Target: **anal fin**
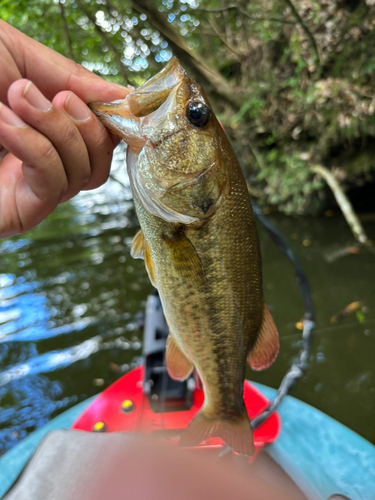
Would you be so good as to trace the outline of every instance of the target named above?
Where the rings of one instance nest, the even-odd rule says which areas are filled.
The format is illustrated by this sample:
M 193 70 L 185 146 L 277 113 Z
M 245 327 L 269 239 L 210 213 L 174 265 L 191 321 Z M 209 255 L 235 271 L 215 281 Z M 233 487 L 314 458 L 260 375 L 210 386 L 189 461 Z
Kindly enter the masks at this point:
M 188 378 L 194 367 L 192 363 L 188 359 L 178 346 L 174 338 L 170 333 L 167 340 L 166 351 L 166 363 L 167 369 L 169 374 L 173 379 L 182 381 Z
M 233 418 L 221 419 L 213 419 L 206 416 L 202 409 L 195 417 L 183 433 L 180 439 L 179 445 L 192 447 L 197 445 L 210 437 L 219 437 L 224 441 L 237 453 L 247 456 L 252 456 L 254 452 L 254 444 L 252 431 L 247 413 L 245 412 Z
M 276 358 L 279 350 L 279 340 L 277 328 L 270 312 L 266 304 L 264 304 L 263 313 L 263 319 L 258 337 L 254 347 L 249 354 L 247 359 L 251 368 L 256 371 L 262 370 L 268 368 Z

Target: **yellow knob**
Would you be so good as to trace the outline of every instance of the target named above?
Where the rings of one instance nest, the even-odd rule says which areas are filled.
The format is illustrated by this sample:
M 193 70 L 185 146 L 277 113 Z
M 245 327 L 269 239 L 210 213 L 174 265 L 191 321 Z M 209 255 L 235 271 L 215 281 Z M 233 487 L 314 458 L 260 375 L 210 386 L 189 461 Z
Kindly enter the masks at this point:
M 94 432 L 105 432 L 106 430 L 106 426 L 104 422 L 100 421 L 99 421 L 94 424 L 93 429 Z
M 123 411 L 126 413 L 130 413 L 134 408 L 134 403 L 129 399 L 122 401 L 121 407 L 122 411 Z

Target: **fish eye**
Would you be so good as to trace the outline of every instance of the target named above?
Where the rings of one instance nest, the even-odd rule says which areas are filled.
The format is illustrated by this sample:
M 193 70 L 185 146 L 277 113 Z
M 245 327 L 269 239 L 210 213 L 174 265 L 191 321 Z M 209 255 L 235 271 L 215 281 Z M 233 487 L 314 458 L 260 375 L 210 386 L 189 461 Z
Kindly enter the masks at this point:
M 210 118 L 210 110 L 207 105 L 201 102 L 197 101 L 193 101 L 188 104 L 186 111 L 186 115 L 191 124 L 197 127 L 201 127 L 205 126 L 208 122 Z

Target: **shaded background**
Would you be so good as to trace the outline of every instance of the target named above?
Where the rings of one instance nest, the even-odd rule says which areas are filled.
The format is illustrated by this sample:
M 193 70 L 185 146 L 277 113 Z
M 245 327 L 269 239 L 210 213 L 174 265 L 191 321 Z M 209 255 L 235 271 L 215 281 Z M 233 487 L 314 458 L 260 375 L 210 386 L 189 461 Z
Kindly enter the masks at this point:
M 292 394 L 334 417 L 375 443 L 375 373 L 374 252 L 356 243 L 327 186 L 310 168 L 317 163 L 326 166 L 348 193 L 370 239 L 375 239 L 374 156 L 375 1 L 330 1 L 262 1 L 228 3 L 217 1 L 103 1 L 8 1 L 0 0 L 1 17 L 30 35 L 114 82 L 138 85 L 158 71 L 174 52 L 198 81 L 204 85 L 244 167 L 251 193 L 293 246 L 310 280 L 317 314 L 317 327 L 308 371 Z M 130 258 L 130 245 L 138 226 L 125 169 L 124 150 L 119 149 L 114 160 L 114 179 L 95 192 L 83 193 L 60 207 L 47 220 L 28 234 L 0 241 L 0 454 L 63 410 L 100 391 L 139 362 L 142 339 L 138 321 L 151 288 L 142 261 Z M 300 332 L 295 326 L 304 313 L 291 268 L 260 227 L 264 269 L 265 296 L 281 333 L 281 352 L 275 364 L 264 373 L 247 372 L 251 379 L 276 387 L 301 347 Z M 334 324 L 330 319 L 352 302 L 361 302 L 355 310 Z

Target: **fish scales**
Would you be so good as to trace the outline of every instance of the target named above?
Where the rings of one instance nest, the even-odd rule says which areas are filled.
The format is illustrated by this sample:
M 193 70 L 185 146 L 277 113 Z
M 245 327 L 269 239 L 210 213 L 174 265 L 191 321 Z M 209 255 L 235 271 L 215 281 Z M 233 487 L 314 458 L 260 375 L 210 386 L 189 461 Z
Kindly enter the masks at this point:
M 256 339 L 260 328 L 263 299 L 261 291 L 258 252 L 256 241 L 248 243 L 246 235 L 254 223 L 250 205 L 239 208 L 241 197 L 248 196 L 245 183 L 239 183 L 234 177 L 230 194 L 218 210 L 200 230 L 186 228 L 185 233 L 200 257 L 205 275 L 199 288 L 182 280 L 174 264 L 173 255 L 163 240 L 163 235 L 173 233 L 176 229 L 175 224 L 161 224 L 157 218 L 149 214 L 138 201 L 136 206 L 145 238 L 149 245 L 157 284 L 170 329 L 183 351 L 194 363 L 210 396 L 206 399 L 205 406 L 210 413 L 224 414 L 235 411 L 243 411 L 242 390 L 247 353 Z M 223 223 L 230 215 L 231 225 Z M 249 280 L 243 280 L 244 271 L 249 276 Z M 226 228 L 231 232 L 228 236 Z
M 170 376 L 181 380 L 187 377 L 194 366 L 202 380 L 205 396 L 203 407 L 181 437 L 181 444 L 194 445 L 211 436 L 220 436 L 237 452 L 249 455 L 253 452 L 252 435 L 243 399 L 243 385 L 247 360 L 254 369 L 263 369 L 273 361 L 278 351 L 277 331 L 263 298 L 260 255 L 255 220 L 242 171 L 226 136 L 212 112 L 202 89 L 189 78 L 176 60 L 172 60 L 164 70 L 129 96 L 122 105 L 93 104 L 92 108 L 108 128 L 128 142 L 127 164 L 136 209 L 142 231 L 135 238 L 132 251 L 133 256 L 143 258 L 151 280 L 158 289 L 170 331 L 167 347 L 166 361 Z

